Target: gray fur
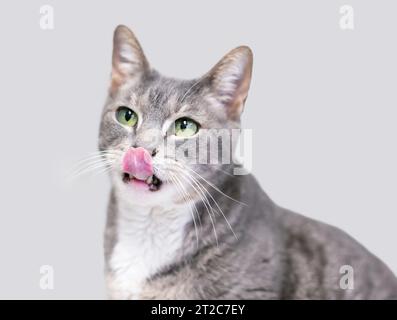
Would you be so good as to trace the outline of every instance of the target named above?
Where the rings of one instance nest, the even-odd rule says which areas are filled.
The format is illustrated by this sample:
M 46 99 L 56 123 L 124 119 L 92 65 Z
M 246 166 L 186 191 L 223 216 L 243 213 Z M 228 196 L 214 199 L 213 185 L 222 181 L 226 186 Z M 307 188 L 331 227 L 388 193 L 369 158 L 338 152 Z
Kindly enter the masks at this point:
M 140 298 L 145 299 L 390 299 L 397 298 L 397 280 L 390 270 L 378 259 L 348 235 L 336 228 L 307 218 L 278 206 L 264 193 L 252 175 L 233 176 L 234 165 L 207 165 L 189 164 L 189 166 L 234 200 L 226 197 L 212 188 L 208 189 L 225 214 L 235 234 L 232 233 L 226 221 L 219 212 L 214 216 L 218 242 L 215 238 L 212 223 L 204 205 L 200 200 L 196 203 L 200 217 L 201 226 L 198 230 L 199 241 L 197 246 L 195 227 L 193 221 L 187 225 L 183 244 L 173 262 L 165 266 L 145 281 Z M 112 77 L 117 80 L 111 89 L 104 110 L 100 129 L 99 150 L 124 150 L 130 146 L 141 146 L 153 152 L 159 146 L 144 140 L 145 130 L 161 127 L 166 119 L 176 113 L 184 105 L 191 117 L 207 128 L 238 128 L 241 103 L 233 105 L 236 97 L 220 97 L 224 92 L 216 91 L 217 79 L 222 76 L 224 64 L 235 61 L 236 51 L 248 58 L 252 57 L 249 49 L 243 47 L 227 56 L 207 74 L 195 80 L 177 80 L 164 77 L 149 67 L 137 40 L 126 27 L 119 27 L 115 36 L 115 49 L 118 45 L 117 37 L 124 39 L 128 38 L 142 63 L 134 65 L 132 74 L 120 73 L 117 69 L 117 52 L 114 52 Z M 117 221 L 119 200 L 117 188 L 114 184 L 109 202 L 107 226 L 105 233 L 105 253 L 107 272 L 111 277 L 112 271 L 108 262 L 117 241 Z M 143 116 L 141 128 L 129 134 L 112 119 L 116 106 L 131 104 L 131 96 L 134 96 L 134 108 L 139 109 Z M 339 285 L 341 275 L 339 271 L 342 265 L 351 265 L 354 270 L 354 290 L 342 290 Z M 205 98 L 210 95 L 218 98 L 212 106 Z M 112 179 L 118 179 L 120 172 L 115 169 L 111 173 Z M 244 104 L 246 93 L 241 99 Z

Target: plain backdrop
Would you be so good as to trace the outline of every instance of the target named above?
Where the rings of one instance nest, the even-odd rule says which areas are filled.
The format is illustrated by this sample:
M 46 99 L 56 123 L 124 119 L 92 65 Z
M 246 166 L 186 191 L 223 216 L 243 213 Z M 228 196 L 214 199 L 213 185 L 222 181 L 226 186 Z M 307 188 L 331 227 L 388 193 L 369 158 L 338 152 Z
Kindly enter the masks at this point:
M 396 1 L 320 1 L 316 0 L 228 1 L 56 1 L 52 0 L 4 1 L 0 4 L 1 163 L 0 170 L 0 298 L 68 298 L 83 299 L 105 298 L 102 241 L 109 182 L 106 176 L 89 176 L 70 182 L 65 179 L 65 172 L 84 156 L 96 150 L 99 120 L 109 81 L 113 30 L 119 24 L 126 24 L 136 33 L 152 65 L 166 75 L 191 79 L 204 73 L 232 48 L 244 44 L 251 46 L 255 56 L 253 80 L 243 119 L 243 127 L 252 129 L 254 138 L 253 171 L 264 189 L 278 204 L 345 230 L 383 260 L 397 273 L 396 227 L 397 219 L 397 155 L 396 38 Z M 340 30 L 340 8 L 344 3 L 354 6 L 355 30 Z M 47 4 L 54 7 L 54 29 L 45 31 L 39 27 L 40 6 Z M 43 290 L 39 288 L 40 265 L 54 266 L 54 290 Z

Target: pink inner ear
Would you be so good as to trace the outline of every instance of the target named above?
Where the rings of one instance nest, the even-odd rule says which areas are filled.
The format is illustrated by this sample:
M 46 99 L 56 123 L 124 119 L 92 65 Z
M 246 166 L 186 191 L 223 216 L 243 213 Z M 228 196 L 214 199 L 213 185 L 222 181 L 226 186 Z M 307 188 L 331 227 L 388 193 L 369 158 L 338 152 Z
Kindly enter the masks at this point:
M 130 148 L 125 154 L 122 163 L 123 171 L 131 175 L 140 180 L 145 180 L 153 174 L 153 169 L 152 158 L 149 152 L 145 149 L 141 147 L 136 148 Z

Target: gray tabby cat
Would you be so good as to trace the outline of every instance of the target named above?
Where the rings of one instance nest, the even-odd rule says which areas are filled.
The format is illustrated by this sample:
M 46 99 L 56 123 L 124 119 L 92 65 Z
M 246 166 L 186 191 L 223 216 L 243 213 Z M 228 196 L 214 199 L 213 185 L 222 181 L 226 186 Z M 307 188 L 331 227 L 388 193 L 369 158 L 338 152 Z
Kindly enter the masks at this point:
M 234 49 L 225 56 L 205 76 L 192 80 L 178 80 L 162 76 L 151 68 L 134 34 L 126 26 L 118 26 L 114 34 L 111 84 L 100 127 L 99 148 L 109 166 L 112 185 L 105 236 L 106 277 L 109 297 L 113 299 L 388 299 L 397 298 L 397 280 L 390 270 L 378 259 L 353 239 L 338 229 L 307 218 L 278 206 L 265 194 L 252 175 L 234 175 L 235 164 L 200 164 L 184 152 L 177 154 L 178 147 L 199 152 L 201 156 L 208 156 L 209 148 L 197 148 L 199 138 L 214 138 L 219 127 L 230 131 L 240 127 L 240 117 L 249 89 L 253 59 L 251 50 L 244 46 Z M 343 265 L 349 273 L 348 288 L 343 286 Z

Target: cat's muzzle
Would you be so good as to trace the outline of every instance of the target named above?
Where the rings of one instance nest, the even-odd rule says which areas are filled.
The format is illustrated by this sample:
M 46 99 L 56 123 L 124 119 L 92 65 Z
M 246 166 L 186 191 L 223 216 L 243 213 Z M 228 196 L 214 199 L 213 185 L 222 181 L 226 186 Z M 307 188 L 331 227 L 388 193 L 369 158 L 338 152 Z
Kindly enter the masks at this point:
M 155 191 L 159 190 L 162 183 L 162 181 L 154 174 L 150 176 L 145 180 L 142 180 L 138 179 L 130 174 L 124 171 L 122 179 L 124 183 L 129 183 L 135 179 L 141 182 L 145 182 L 148 186 L 150 191 Z

